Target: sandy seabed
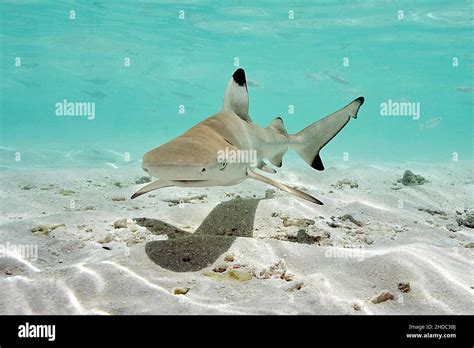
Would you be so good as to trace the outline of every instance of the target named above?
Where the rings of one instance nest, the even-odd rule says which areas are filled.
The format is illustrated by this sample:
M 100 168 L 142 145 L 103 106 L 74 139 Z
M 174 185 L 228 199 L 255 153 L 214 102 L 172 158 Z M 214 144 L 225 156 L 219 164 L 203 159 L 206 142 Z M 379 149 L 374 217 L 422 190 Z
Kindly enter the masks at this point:
M 473 221 L 473 162 L 453 162 L 440 164 L 350 164 L 328 168 L 323 172 L 288 167 L 272 177 L 301 188 L 324 202 L 324 206 L 317 206 L 258 182 L 248 180 L 236 186 L 198 189 L 166 188 L 132 200 L 128 199 L 141 185 L 135 183 L 144 173 L 139 169 L 65 169 L 5 170 L 1 172 L 0 239 L 0 314 L 474 314 Z M 407 168 L 429 180 L 422 185 L 406 186 L 397 182 Z

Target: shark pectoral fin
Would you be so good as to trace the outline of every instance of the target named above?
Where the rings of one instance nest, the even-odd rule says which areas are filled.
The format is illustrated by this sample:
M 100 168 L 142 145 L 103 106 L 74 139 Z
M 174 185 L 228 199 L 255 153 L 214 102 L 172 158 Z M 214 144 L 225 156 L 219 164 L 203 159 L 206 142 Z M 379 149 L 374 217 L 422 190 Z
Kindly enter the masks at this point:
M 241 118 L 245 120 L 250 121 L 248 113 L 249 106 L 248 105 L 248 94 L 246 78 L 244 70 L 240 68 L 235 71 L 228 84 L 224 99 L 223 108 L 224 111 L 233 112 Z
M 295 195 L 306 200 L 319 205 L 323 205 L 323 203 L 317 199 L 312 196 L 294 188 L 286 185 L 282 183 L 267 177 L 256 173 L 249 169 L 247 169 L 247 173 L 248 177 L 262 182 L 273 186 L 290 193 Z
M 132 195 L 130 199 L 133 199 L 149 192 L 160 188 L 166 187 L 173 186 L 170 182 L 161 180 L 157 180 L 143 187 Z

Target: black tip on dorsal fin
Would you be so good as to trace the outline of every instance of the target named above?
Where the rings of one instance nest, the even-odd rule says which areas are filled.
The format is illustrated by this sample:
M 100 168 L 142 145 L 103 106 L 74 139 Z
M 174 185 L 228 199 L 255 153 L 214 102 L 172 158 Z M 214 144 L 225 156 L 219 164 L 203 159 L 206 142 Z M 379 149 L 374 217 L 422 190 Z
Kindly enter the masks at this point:
M 233 77 L 234 81 L 240 86 L 242 86 L 246 85 L 246 78 L 244 69 L 240 68 L 234 72 Z
M 245 73 L 243 69 L 239 68 L 234 72 L 227 85 L 227 88 L 225 93 L 223 106 L 222 110 L 228 112 L 234 113 L 241 118 L 246 121 L 250 121 L 250 118 L 248 114 L 248 93 Z

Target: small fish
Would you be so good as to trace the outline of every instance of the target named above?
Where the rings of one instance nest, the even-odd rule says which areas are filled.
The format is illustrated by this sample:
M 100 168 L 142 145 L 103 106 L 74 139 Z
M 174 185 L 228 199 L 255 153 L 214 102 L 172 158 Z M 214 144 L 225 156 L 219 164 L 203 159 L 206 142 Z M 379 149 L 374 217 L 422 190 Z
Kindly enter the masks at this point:
M 254 80 L 247 80 L 247 85 L 250 87 L 260 87 L 260 85 L 258 81 Z
M 346 84 L 344 85 L 350 84 L 350 82 L 342 78 L 335 75 L 331 75 L 331 73 L 329 76 L 332 80 L 341 84 Z
M 2 146 L 0 146 L 0 150 L 13 151 L 14 151 L 14 149 Z
M 99 1 L 95 2 L 94 1 L 94 5 L 99 8 L 104 9 L 107 7 L 103 6 L 104 3 L 102 2 L 97 2 Z
M 91 92 L 87 91 L 83 91 L 83 92 L 91 97 L 99 99 L 102 99 L 107 96 L 106 94 L 100 91 L 93 91 Z
M 106 162 L 104 163 L 110 166 L 115 169 L 118 169 L 118 166 L 114 164 L 109 162 Z
M 472 92 L 473 88 L 468 86 L 460 86 L 456 87 L 456 90 L 463 93 L 467 93 Z
M 179 97 L 184 99 L 185 100 L 191 100 L 193 99 L 192 96 L 179 92 L 171 92 L 175 95 Z
M 359 95 L 363 94 L 363 91 L 359 89 L 355 88 L 341 88 L 340 90 L 347 93 L 354 95 Z
M 189 85 L 190 83 L 191 82 L 181 79 L 171 79 L 170 81 L 176 84 L 181 85 Z
M 107 79 L 102 79 L 97 78 L 93 79 L 84 79 L 82 80 L 96 85 L 103 85 L 108 83 L 110 81 Z
M 326 74 L 322 73 L 307 73 L 306 76 L 308 78 L 310 78 L 314 80 L 319 81 L 327 80 L 329 78 Z
M 280 117 L 276 117 L 265 129 L 252 122 L 249 113 L 247 81 L 244 70 L 239 68 L 234 73 L 228 83 L 221 111 L 199 123 L 180 136 L 146 153 L 143 157 L 142 168 L 151 175 L 159 179 L 143 187 L 132 195 L 132 199 L 154 190 L 166 187 L 203 187 L 235 185 L 250 178 L 278 188 L 313 203 L 323 205 L 320 200 L 304 192 L 259 173 L 255 170 L 271 173 L 277 172 L 267 164 L 266 160 L 277 167 L 281 167 L 283 157 L 290 148 L 296 151 L 302 159 L 314 169 L 322 171 L 324 166 L 319 154 L 321 149 L 343 129 L 351 118 L 356 118 L 360 107 L 364 102 L 364 97 L 357 98 L 341 109 L 312 124 L 295 134 L 288 134 Z
M 24 86 L 28 88 L 37 88 L 41 85 L 33 81 L 19 80 L 16 81 L 18 82 Z
M 427 121 L 420 125 L 420 128 L 421 130 L 426 129 L 431 129 L 437 127 L 441 123 L 442 119 L 442 117 L 435 117 Z

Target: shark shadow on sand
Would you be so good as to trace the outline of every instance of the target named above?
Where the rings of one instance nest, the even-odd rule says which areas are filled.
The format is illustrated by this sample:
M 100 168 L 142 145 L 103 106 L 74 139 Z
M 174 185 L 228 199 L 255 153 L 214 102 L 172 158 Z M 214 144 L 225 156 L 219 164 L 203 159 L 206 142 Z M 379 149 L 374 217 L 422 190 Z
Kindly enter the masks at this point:
M 250 199 L 236 198 L 217 205 L 204 220 L 194 233 L 190 233 L 157 219 L 139 218 L 134 219 L 138 225 L 145 227 L 154 234 L 167 234 L 169 239 L 164 241 L 152 241 L 145 244 L 145 251 L 150 260 L 161 267 L 176 272 L 188 272 L 199 271 L 215 262 L 219 257 L 229 249 L 237 237 L 253 237 L 253 228 L 257 206 L 262 199 Z

